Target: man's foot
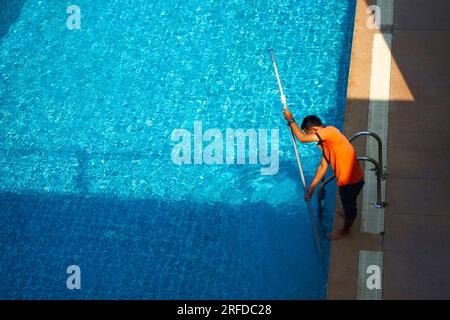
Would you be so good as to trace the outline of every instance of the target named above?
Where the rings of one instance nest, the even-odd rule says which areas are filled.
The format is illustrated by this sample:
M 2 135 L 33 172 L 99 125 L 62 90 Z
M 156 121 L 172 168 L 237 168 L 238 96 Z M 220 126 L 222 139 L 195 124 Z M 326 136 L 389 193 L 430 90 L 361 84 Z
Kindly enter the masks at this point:
M 336 214 L 340 215 L 340 216 L 345 218 L 345 216 L 343 212 L 339 210 L 336 210 Z
M 328 238 L 331 240 L 337 240 L 342 238 L 351 232 L 349 231 L 351 230 L 342 229 L 341 230 L 335 231 L 332 232 L 327 234 Z

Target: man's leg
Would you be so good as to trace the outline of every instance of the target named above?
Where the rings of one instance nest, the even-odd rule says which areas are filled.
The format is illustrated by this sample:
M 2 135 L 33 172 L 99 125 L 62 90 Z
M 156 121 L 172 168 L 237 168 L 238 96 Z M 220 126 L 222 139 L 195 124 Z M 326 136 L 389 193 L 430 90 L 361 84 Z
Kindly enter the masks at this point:
M 339 187 L 339 191 L 341 200 L 343 206 L 345 218 L 344 222 L 344 226 L 342 229 L 332 232 L 327 236 L 332 240 L 337 240 L 343 237 L 349 233 L 354 222 L 357 216 L 357 208 L 356 201 L 357 197 L 361 190 L 365 182 L 361 182 L 359 183 L 353 184 Z

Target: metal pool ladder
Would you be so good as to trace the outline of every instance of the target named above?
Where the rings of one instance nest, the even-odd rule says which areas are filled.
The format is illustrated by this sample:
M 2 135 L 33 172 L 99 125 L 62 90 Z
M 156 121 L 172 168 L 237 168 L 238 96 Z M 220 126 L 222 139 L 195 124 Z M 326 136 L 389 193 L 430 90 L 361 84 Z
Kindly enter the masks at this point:
M 364 156 L 357 157 L 358 160 L 371 162 L 375 167 L 371 170 L 374 170 L 376 174 L 377 180 L 377 196 L 376 203 L 372 204 L 377 208 L 381 208 L 386 207 L 387 203 L 381 200 L 381 181 L 386 179 L 387 173 L 383 172 L 382 165 L 383 164 L 382 157 L 382 141 L 380 137 L 376 134 L 372 132 L 368 131 L 362 131 L 357 133 L 348 140 L 352 142 L 359 137 L 364 136 L 370 136 L 376 139 L 378 144 L 378 161 L 370 157 Z M 323 215 L 322 201 L 325 197 L 325 192 L 324 187 L 335 178 L 335 174 L 324 180 L 323 180 L 318 189 L 317 198 L 317 204 L 318 212 L 319 216 Z

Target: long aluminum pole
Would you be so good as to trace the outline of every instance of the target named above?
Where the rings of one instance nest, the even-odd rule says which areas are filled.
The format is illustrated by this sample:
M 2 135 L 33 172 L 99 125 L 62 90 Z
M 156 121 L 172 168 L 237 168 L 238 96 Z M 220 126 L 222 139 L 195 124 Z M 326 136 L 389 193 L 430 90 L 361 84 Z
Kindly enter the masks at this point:
M 324 259 L 321 248 L 320 241 L 316 225 L 314 218 L 313 209 L 311 205 L 310 201 L 305 201 L 307 202 L 308 210 L 310 217 L 312 227 L 318 252 L 321 259 L 323 265 L 324 263 Z M 292 128 L 289 126 L 292 141 L 296 157 L 298 167 L 303 187 L 306 195 L 307 189 L 303 169 L 301 163 L 300 157 L 298 151 L 297 145 L 295 141 L 295 137 Z M 273 65 L 278 84 L 281 97 L 281 101 L 284 109 L 287 109 L 287 105 L 286 98 L 284 94 L 275 58 L 273 51 L 273 49 L 269 49 L 269 51 Z

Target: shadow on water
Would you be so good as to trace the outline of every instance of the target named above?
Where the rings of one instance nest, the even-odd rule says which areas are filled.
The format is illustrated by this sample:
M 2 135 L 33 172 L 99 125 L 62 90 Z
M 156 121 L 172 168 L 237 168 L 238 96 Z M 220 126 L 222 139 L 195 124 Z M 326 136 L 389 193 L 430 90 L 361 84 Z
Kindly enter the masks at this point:
M 0 0 L 0 39 L 7 34 L 11 25 L 15 23 L 18 19 L 20 15 L 21 11 L 26 0 Z
M 3 192 L 0 196 L 0 241 L 2 245 L 0 272 L 2 279 L 1 299 L 64 299 L 68 298 L 143 299 L 319 299 L 324 297 L 326 277 L 321 270 L 311 238 L 310 226 L 301 214 L 295 215 L 283 215 L 283 208 L 275 208 L 263 202 L 237 205 L 196 203 L 188 201 L 169 201 L 150 199 L 134 200 L 88 195 L 47 194 L 33 193 L 22 195 Z M 68 290 L 66 286 L 66 268 L 71 264 L 79 265 L 82 271 L 82 290 Z

